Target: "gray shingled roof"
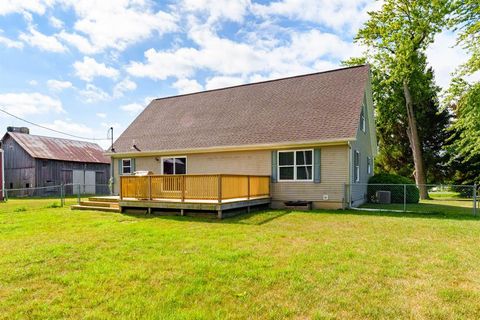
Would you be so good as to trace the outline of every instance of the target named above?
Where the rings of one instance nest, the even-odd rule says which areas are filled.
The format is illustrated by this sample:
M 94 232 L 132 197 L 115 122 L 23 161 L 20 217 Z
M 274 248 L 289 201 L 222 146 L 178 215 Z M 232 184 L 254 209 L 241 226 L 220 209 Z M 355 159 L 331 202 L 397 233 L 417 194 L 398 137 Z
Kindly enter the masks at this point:
M 214 90 L 153 100 L 114 143 L 116 153 L 129 153 L 136 152 L 132 147 L 134 143 L 141 152 L 197 149 L 217 147 L 256 145 L 299 142 L 350 140 L 356 137 L 362 103 L 369 76 L 369 66 L 359 66 L 329 71 Z
M 21 133 L 8 132 L 3 139 L 9 136 L 15 140 L 28 154 L 34 158 L 67 161 L 90 163 L 110 163 L 110 159 L 104 156 L 104 150 L 97 144 L 88 142 L 57 138 L 33 135 Z

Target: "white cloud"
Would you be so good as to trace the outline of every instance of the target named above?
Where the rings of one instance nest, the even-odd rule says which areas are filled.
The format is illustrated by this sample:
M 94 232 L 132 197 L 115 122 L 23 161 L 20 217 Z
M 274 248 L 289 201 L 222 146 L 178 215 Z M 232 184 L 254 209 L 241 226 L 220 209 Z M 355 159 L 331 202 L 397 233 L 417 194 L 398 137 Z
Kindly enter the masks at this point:
M 98 50 L 88 39 L 78 34 L 74 33 L 69 33 L 63 30 L 57 35 L 57 36 L 69 44 L 75 47 L 80 51 L 83 53 L 88 54 L 93 54 L 97 52 Z
M 113 97 L 118 98 L 123 96 L 125 92 L 132 91 L 136 89 L 137 87 L 136 83 L 129 79 L 130 78 L 125 78 L 125 79 L 121 81 L 114 86 L 113 93 Z
M 38 85 L 38 82 L 35 80 L 29 80 L 28 83 L 29 85 L 34 86 Z
M 0 44 L 6 46 L 7 48 L 11 48 L 22 49 L 24 45 L 23 44 L 22 42 L 13 40 L 6 37 L 0 35 Z M 1 29 L 0 32 L 1 34 Z
M 50 25 L 54 27 L 54 28 L 61 29 L 63 28 L 64 24 L 61 20 L 53 16 L 52 15 L 49 19 L 49 21 Z
M 88 84 L 87 84 L 85 89 L 80 91 L 80 95 L 85 99 L 85 102 L 89 103 L 93 103 L 97 102 L 104 101 L 111 99 L 110 95 L 106 92 L 90 83 Z
M 67 51 L 67 48 L 61 43 L 58 40 L 55 36 L 49 36 L 41 33 L 31 26 L 29 29 L 29 33 L 20 33 L 19 39 L 30 45 L 30 46 L 37 47 L 42 50 L 52 52 L 61 53 Z
M 172 86 L 176 89 L 177 89 L 180 94 L 184 94 L 189 93 L 202 91 L 203 90 L 203 86 L 195 80 L 193 79 L 178 79 Z
M 88 135 L 89 137 L 93 133 L 93 129 L 83 124 L 79 123 L 72 122 L 69 118 L 67 121 L 61 120 L 55 120 L 51 123 L 44 123 L 41 125 L 51 129 L 76 135 L 84 136 Z M 48 134 L 51 135 L 51 133 Z
M 63 81 L 51 79 L 47 81 L 47 84 L 50 89 L 54 91 L 61 91 L 65 89 L 72 88 L 73 86 L 73 84 L 71 82 L 67 81 Z
M 190 31 L 190 36 L 200 48 L 182 48 L 172 51 L 158 51 L 154 49 L 150 49 L 145 52 L 146 62 L 131 62 L 127 67 L 127 72 L 134 76 L 147 77 L 158 80 L 163 80 L 169 77 L 175 77 L 179 79 L 188 78 L 194 75 L 197 70 L 205 70 L 213 72 L 221 76 L 243 76 L 256 73 L 275 73 L 279 75 L 292 75 L 317 71 L 315 67 L 323 67 L 330 61 L 336 61 L 346 58 L 359 52 L 359 47 L 349 42 L 343 40 L 337 35 L 316 30 L 299 33 L 291 32 L 290 37 L 284 44 L 274 47 L 246 43 L 236 42 L 229 39 L 219 37 L 208 29 L 198 28 Z
M 237 22 L 242 22 L 251 4 L 250 0 L 238 0 L 234 1 L 228 0 L 183 0 L 180 4 L 182 11 L 198 14 L 208 14 L 208 23 L 212 23 L 219 20 L 229 20 Z
M 233 86 L 242 84 L 246 82 L 244 78 L 239 77 L 218 76 L 207 79 L 205 88 L 208 90 L 220 88 Z
M 106 115 L 108 114 L 99 112 L 95 114 L 97 115 L 96 116 L 100 118 L 105 118 L 108 116 Z
M 253 13 L 264 17 L 273 16 L 283 16 L 295 20 L 299 20 L 317 23 L 337 30 L 347 29 L 351 32 L 355 32 L 368 17 L 367 12 L 381 7 L 383 1 L 359 0 L 282 0 L 271 2 L 267 5 L 259 4 L 254 4 L 252 8 Z
M 118 70 L 112 67 L 108 67 L 103 63 L 99 63 L 93 58 L 88 57 L 84 57 L 82 61 L 77 61 L 73 64 L 74 70 L 75 68 L 75 73 L 79 78 L 88 82 L 92 81 L 94 77 L 100 76 L 104 77 L 113 78 L 113 79 L 117 78 L 119 74 Z
M 159 36 L 177 29 L 176 22 L 176 18 L 171 14 L 161 11 L 154 12 L 151 1 L 135 0 L 107 1 L 89 0 L 79 1 L 75 0 L 63 0 L 64 4 L 73 7 L 77 17 L 77 20 L 74 25 L 75 30 L 85 35 L 92 47 L 86 46 L 84 41 L 78 39 L 70 38 L 70 43 L 77 46 L 79 50 L 85 53 L 91 53 L 91 48 L 100 53 L 106 49 L 111 48 L 121 51 L 133 44 L 149 38 L 156 33 Z
M 52 4 L 53 1 L 49 0 L 2 0 L 0 3 L 0 15 L 5 15 L 13 13 L 33 12 L 41 15 L 44 14 L 47 7 Z
M 18 116 L 22 116 L 38 114 L 47 114 L 52 112 L 56 113 L 60 113 L 64 112 L 61 101 L 46 95 L 39 93 L 6 93 L 4 94 L 0 94 L 0 104 L 4 110 Z
M 120 106 L 120 109 L 127 112 L 131 114 L 136 114 L 141 112 L 141 111 L 146 107 L 138 103 L 130 103 L 132 104 L 128 104 Z

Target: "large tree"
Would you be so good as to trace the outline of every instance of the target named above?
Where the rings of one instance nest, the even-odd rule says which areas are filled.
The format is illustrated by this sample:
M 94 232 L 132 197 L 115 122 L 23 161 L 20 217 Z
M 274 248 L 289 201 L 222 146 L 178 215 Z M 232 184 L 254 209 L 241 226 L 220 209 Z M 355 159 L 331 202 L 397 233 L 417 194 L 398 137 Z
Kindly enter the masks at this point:
M 402 87 L 399 83 L 389 80 L 391 75 L 377 68 L 378 61 L 374 61 L 368 57 L 352 58 L 342 63 L 346 65 L 354 65 L 369 63 L 371 67 L 372 77 L 372 88 L 376 117 L 377 136 L 379 144 L 379 152 L 375 161 L 376 172 L 384 172 L 397 174 L 408 177 L 413 177 L 414 173 L 413 158 L 408 137 L 405 128 L 408 122 L 405 107 Z M 435 85 L 433 71 L 425 65 L 420 72 L 416 72 L 413 76 L 417 85 L 413 86 L 412 97 L 413 95 L 415 103 L 413 107 L 418 124 L 418 129 L 425 162 L 425 169 L 428 183 L 443 182 L 449 174 L 447 166 L 448 159 L 443 149 L 443 144 L 448 135 L 447 128 L 450 121 L 450 113 L 445 109 L 440 109 L 438 95 L 441 89 Z
M 450 4 L 448 0 L 385 0 L 381 10 L 369 13 L 370 17 L 358 34 L 356 39 L 371 49 L 376 61 L 381 62 L 380 70 L 389 76 L 388 81 L 395 82 L 402 91 L 407 121 L 406 126 L 406 134 L 408 138 L 413 158 L 416 182 L 419 186 L 421 199 L 429 198 L 426 186 L 426 173 L 424 163 L 423 149 L 418 128 L 416 114 L 414 107 L 416 103 L 415 98 L 412 94 L 415 86 L 419 85 L 415 80 L 415 74 L 422 71 L 421 67 L 425 65 L 425 52 L 429 44 L 433 42 L 435 34 L 441 31 L 447 21 L 446 17 L 450 10 Z

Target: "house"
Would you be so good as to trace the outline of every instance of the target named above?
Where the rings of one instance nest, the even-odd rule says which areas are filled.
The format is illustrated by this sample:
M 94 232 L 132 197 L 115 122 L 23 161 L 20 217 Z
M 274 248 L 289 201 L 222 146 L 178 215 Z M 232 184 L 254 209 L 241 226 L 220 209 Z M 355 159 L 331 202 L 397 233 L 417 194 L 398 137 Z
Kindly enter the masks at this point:
M 144 171 L 167 177 L 198 175 L 238 175 L 269 176 L 268 195 L 272 208 L 281 208 L 291 201 L 308 201 L 316 208 L 343 208 L 347 200 L 353 205 L 364 203 L 366 196 L 366 184 L 373 171 L 373 163 L 377 148 L 369 66 L 363 65 L 328 71 L 157 99 L 152 101 L 114 143 L 114 150 L 107 154 L 112 157 L 114 177 L 114 192 L 121 195 L 129 190 L 129 196 L 135 198 L 141 188 L 150 190 L 150 201 L 152 190 L 169 189 L 151 182 L 133 188 L 131 175 L 136 171 Z M 230 182 L 229 188 L 239 188 L 240 182 Z M 351 184 L 357 184 L 359 188 L 347 188 Z M 223 188 L 215 187 L 221 193 Z
M 73 188 L 72 184 L 82 185 L 81 192 L 92 194 L 98 193 L 107 194 L 108 190 L 108 182 L 110 178 L 110 159 L 104 156 L 104 150 L 98 145 L 93 143 L 34 135 L 29 134 L 28 128 L 7 127 L 7 132 L 2 139 L 2 148 L 4 152 L 5 166 L 4 176 L 6 189 L 26 189 L 42 187 L 46 188 L 31 191 L 25 190 L 22 195 L 33 195 L 42 196 L 51 193 L 58 193 L 58 189 L 54 187 L 62 184 L 69 185 L 65 189 L 67 194 L 78 193 L 77 189 Z

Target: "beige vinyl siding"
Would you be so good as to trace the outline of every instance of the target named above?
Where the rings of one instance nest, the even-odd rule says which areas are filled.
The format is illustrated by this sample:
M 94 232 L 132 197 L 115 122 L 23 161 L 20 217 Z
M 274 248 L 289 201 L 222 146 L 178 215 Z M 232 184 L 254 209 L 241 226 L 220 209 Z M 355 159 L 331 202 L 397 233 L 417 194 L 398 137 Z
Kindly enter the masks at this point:
M 315 207 L 323 207 L 327 206 L 333 208 L 338 208 L 342 207 L 344 195 L 344 185 L 348 180 L 348 146 L 332 146 L 321 148 L 321 183 L 293 181 L 292 182 L 282 181 L 271 184 L 272 201 L 274 202 L 274 207 L 282 207 L 284 201 L 294 201 L 298 200 L 313 201 Z M 328 200 L 323 200 L 324 195 L 328 195 Z

